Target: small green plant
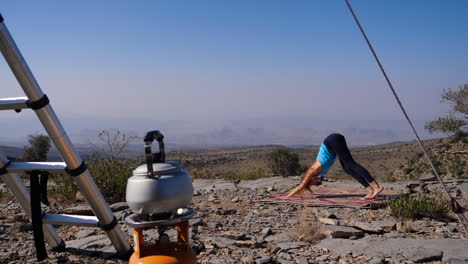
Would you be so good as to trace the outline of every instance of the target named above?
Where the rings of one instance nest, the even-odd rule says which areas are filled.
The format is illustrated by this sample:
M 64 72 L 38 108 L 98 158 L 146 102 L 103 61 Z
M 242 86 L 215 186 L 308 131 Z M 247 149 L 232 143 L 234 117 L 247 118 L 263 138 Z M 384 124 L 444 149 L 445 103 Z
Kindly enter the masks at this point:
M 266 170 L 262 168 L 259 168 L 256 170 L 248 172 L 240 173 L 229 172 L 224 174 L 223 177 L 224 178 L 228 180 L 238 180 L 236 179 L 243 180 L 254 180 L 262 178 L 270 177 L 270 176 L 266 171 Z
M 429 193 L 421 193 L 409 195 L 401 195 L 396 198 L 391 198 L 387 201 L 391 216 L 399 218 L 420 219 L 425 217 L 437 220 L 445 220 L 449 218 L 449 213 L 451 209 L 449 201 L 444 197 L 442 191 L 437 190 Z

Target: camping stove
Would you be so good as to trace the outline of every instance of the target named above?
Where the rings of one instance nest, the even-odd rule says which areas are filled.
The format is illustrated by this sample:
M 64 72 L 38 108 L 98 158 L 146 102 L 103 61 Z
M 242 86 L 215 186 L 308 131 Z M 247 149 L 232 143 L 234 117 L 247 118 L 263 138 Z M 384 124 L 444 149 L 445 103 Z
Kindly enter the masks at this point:
M 163 136 L 159 131 L 149 131 L 145 138 L 146 164 L 138 167 L 133 171 L 133 176 L 128 179 L 126 197 L 127 202 L 133 214 L 126 217 L 125 223 L 133 228 L 134 240 L 134 253 L 131 257 L 129 263 L 134 264 L 196 264 L 196 256 L 189 243 L 189 225 L 188 220 L 194 217 L 196 211 L 189 207 L 192 198 L 193 189 L 191 180 L 187 172 L 181 169 L 179 164 L 172 162 L 166 162 L 164 149 Z M 159 234 L 156 243 L 147 244 L 144 239 L 143 232 L 152 229 L 157 229 Z M 177 241 L 171 241 L 166 231 L 174 227 L 177 231 Z M 151 145 L 155 139 L 159 144 L 159 153 L 152 154 Z

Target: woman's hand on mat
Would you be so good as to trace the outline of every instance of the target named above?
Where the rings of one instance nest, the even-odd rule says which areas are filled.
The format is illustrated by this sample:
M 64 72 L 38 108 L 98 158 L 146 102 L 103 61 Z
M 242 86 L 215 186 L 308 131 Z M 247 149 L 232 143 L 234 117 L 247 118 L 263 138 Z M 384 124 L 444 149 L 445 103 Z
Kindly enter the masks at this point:
M 298 186 L 289 192 L 287 196 L 288 198 L 296 194 L 301 194 L 306 190 L 311 192 L 312 194 L 313 192 L 312 188 L 311 190 L 311 185 L 318 185 L 319 181 L 318 177 L 311 177 L 313 178 L 304 179 L 302 183 Z
M 289 192 L 288 196 L 287 194 L 287 198 L 288 198 L 296 194 L 299 194 L 303 192 L 305 188 L 306 187 L 302 185 L 304 184 L 301 184 Z

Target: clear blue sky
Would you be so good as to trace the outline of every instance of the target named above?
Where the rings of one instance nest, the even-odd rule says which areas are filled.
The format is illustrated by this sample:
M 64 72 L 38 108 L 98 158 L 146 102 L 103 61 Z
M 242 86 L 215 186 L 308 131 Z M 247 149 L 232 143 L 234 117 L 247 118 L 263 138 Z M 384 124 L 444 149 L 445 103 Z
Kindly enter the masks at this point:
M 394 100 L 344 2 L 340 0 L 302 1 L 56 1 L 5 1 L 0 2 L 0 10 L 8 27 L 45 92 L 51 97 L 55 110 L 62 115 L 114 117 L 132 117 L 151 116 L 158 119 L 237 119 L 261 117 L 302 117 L 358 120 L 403 119 Z M 411 116 L 419 120 L 431 120 L 446 111 L 447 107 L 439 103 L 442 90 L 468 82 L 468 20 L 466 16 L 468 0 L 433 1 L 429 0 L 403 1 L 350 0 Z M 0 64 L 0 79 L 3 97 L 22 96 L 3 60 Z

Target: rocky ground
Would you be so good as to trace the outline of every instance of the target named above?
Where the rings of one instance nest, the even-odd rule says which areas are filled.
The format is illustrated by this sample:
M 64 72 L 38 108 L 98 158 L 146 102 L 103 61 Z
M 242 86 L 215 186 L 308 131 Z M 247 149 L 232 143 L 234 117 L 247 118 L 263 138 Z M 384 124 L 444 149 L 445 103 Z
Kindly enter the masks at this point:
M 387 209 L 367 209 L 306 207 L 302 205 L 268 204 L 255 202 L 259 199 L 275 193 L 287 191 L 298 182 L 298 177 L 276 177 L 249 181 L 234 182 L 221 180 L 195 180 L 193 206 L 198 209 L 197 218 L 190 220 L 192 245 L 197 254 L 199 263 L 300 263 L 417 263 L 421 262 L 438 263 L 468 263 L 468 240 L 463 237 L 462 228 L 455 220 L 440 222 L 428 219 L 400 222 L 390 217 Z M 127 263 L 127 261 L 116 258 L 110 242 L 101 230 L 92 228 L 70 227 L 58 227 L 57 232 L 66 241 L 67 249 L 63 252 L 48 251 L 49 257 L 44 263 Z M 27 216 L 15 201 L 0 204 L 0 263 L 36 263 L 35 252 L 32 237 L 32 229 Z M 133 245 L 132 230 L 121 221 L 129 213 L 124 204 L 116 204 L 112 207 L 129 241 Z M 85 213 L 90 210 L 81 204 L 67 209 L 57 206 L 45 209 L 48 212 Z M 459 191 L 463 197 L 468 197 L 468 182 L 455 181 L 449 184 L 450 190 L 454 192 Z M 407 183 L 384 184 L 387 189 L 404 190 Z M 356 183 L 334 182 L 326 182 L 325 186 L 342 186 L 357 187 Z M 159 235 L 154 231 L 147 231 L 146 235 L 149 240 L 153 240 Z M 176 232 L 170 231 L 168 235 L 173 238 Z M 465 206 L 468 200 L 463 200 Z

